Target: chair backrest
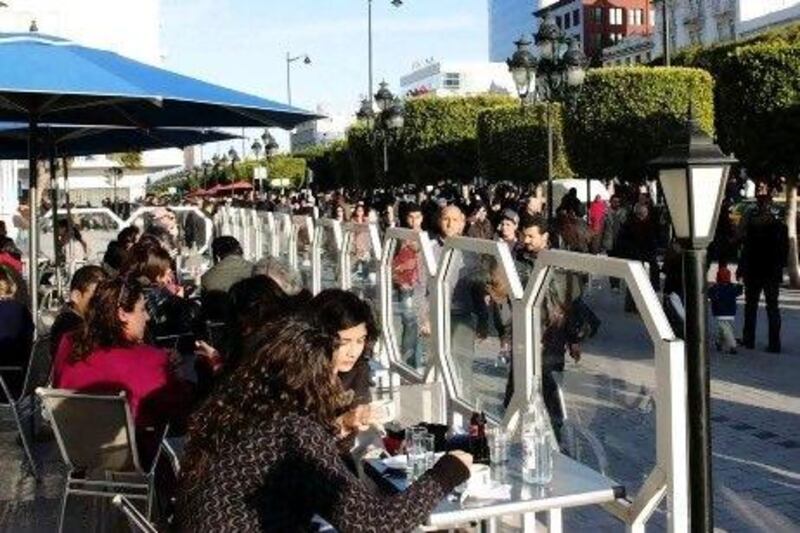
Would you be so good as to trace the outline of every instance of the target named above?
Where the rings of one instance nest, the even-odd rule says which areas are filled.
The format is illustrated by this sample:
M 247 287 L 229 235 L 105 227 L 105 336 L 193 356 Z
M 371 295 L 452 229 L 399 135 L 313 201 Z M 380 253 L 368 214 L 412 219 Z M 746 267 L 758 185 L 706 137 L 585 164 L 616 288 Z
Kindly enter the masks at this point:
M 49 335 L 42 335 L 37 338 L 33 345 L 24 383 L 21 396 L 23 398 L 34 394 L 37 388 L 46 386 L 50 383 L 53 359 L 50 347 L 51 340 Z
M 134 428 L 131 415 L 124 392 L 114 395 L 82 394 L 67 390 L 44 388 L 39 388 L 35 390 L 48 412 L 56 438 L 65 463 L 72 469 L 86 472 L 103 471 L 143 473 L 137 454 Z
M 439 382 L 432 383 L 400 385 L 397 390 L 394 399 L 397 415 L 397 421 L 406 426 L 415 425 L 421 422 L 440 423 L 447 423 L 445 404 L 445 394 L 443 383 Z
M 131 501 L 121 495 L 117 494 L 111 502 L 125 515 L 132 532 L 139 533 L 158 533 L 157 530 L 137 508 L 133 505 Z

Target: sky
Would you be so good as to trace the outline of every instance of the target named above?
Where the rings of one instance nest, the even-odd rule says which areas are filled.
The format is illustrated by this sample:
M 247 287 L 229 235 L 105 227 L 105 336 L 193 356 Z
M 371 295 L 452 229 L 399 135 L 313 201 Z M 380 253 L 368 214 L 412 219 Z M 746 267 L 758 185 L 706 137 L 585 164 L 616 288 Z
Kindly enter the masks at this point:
M 286 76 L 286 54 L 308 54 L 313 62 L 308 66 L 299 61 L 292 63 L 292 105 L 312 110 L 320 103 L 332 112 L 355 112 L 368 87 L 367 20 L 367 0 L 162 0 L 162 43 L 165 67 L 182 73 L 283 102 L 287 101 Z M 374 92 L 382 79 L 386 79 L 392 91 L 398 93 L 400 76 L 410 72 L 413 63 L 432 57 L 437 60 L 460 61 L 486 61 L 488 57 L 487 0 L 405 0 L 400 7 L 394 7 L 389 0 L 373 0 L 373 52 Z M 288 144 L 287 137 L 275 131 L 275 135 L 283 147 Z

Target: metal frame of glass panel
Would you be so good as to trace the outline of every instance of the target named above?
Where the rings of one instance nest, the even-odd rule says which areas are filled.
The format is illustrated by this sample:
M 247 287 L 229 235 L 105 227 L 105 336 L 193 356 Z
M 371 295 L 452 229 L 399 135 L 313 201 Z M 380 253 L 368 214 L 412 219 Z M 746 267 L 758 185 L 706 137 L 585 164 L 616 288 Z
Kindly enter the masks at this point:
M 392 264 L 395 252 L 399 243 L 404 242 L 415 242 L 419 247 L 422 254 L 428 292 L 431 293 L 436 273 L 436 264 L 432 241 L 424 231 L 418 232 L 403 228 L 388 228 L 385 233 L 383 251 L 380 262 L 379 281 L 379 287 L 381 300 L 382 332 L 391 367 L 403 380 L 412 383 L 420 383 L 431 382 L 435 380 L 434 373 L 437 367 L 435 357 L 430 357 L 422 374 L 404 363 L 402 356 L 398 352 L 398 339 L 394 325 L 392 304 L 393 300 L 393 289 Z M 430 308 L 430 323 L 434 322 L 433 311 Z
M 312 270 L 313 282 L 312 293 L 316 296 L 321 290 L 322 266 L 322 246 L 325 233 L 329 227 L 332 232 L 335 240 L 337 265 L 339 270 L 339 274 L 338 285 L 341 287 L 343 283 L 344 272 L 343 249 L 343 232 L 341 222 L 330 219 L 319 219 L 315 225 L 314 238 L 312 248 Z
M 509 248 L 505 243 L 464 237 L 453 237 L 445 240 L 438 266 L 435 281 L 435 289 L 432 295 L 432 306 L 435 310 L 432 328 L 436 357 L 443 370 L 442 375 L 448 396 L 448 415 L 452 423 L 458 421 L 458 416 L 468 418 L 475 407 L 461 397 L 461 385 L 456 381 L 455 363 L 451 355 L 450 316 L 450 308 L 449 293 L 446 289 L 453 255 L 456 250 L 464 252 L 493 256 L 497 260 L 509 289 L 512 303 L 523 297 L 523 288 L 519 279 Z M 519 342 L 517 328 L 512 328 L 513 345 Z
M 676 338 L 642 264 L 638 262 L 564 251 L 548 250 L 540 253 L 522 300 L 514 309 L 514 329 L 522 334 L 514 336 L 514 378 L 515 392 L 502 423 L 511 430 L 515 428 L 526 398 L 533 392 L 533 379 L 541 379 L 542 354 L 541 350 L 541 316 L 546 284 L 553 268 L 623 279 L 632 295 L 654 347 L 656 388 L 656 465 L 647 477 L 638 494 L 629 495 L 630 500 L 620 500 L 603 506 L 627 525 L 629 531 L 644 532 L 645 523 L 666 494 L 668 505 L 668 532 L 688 532 L 688 510 L 687 416 L 684 342 Z
M 304 225 L 308 235 L 311 247 L 313 246 L 314 228 L 314 221 L 312 217 L 307 215 L 291 215 L 291 233 L 289 242 L 290 248 L 289 263 L 292 268 L 299 270 L 299 260 L 300 256 L 299 249 L 300 244 L 299 235 L 300 230 Z
M 342 289 L 349 290 L 352 286 L 351 276 L 349 275 L 351 266 L 351 259 L 349 251 L 354 236 L 357 230 L 367 231 L 370 244 L 370 256 L 378 263 L 382 256 L 382 244 L 377 223 L 355 224 L 357 223 L 343 223 L 344 237 L 342 250 L 347 251 L 347 253 L 342 253 L 343 264 Z

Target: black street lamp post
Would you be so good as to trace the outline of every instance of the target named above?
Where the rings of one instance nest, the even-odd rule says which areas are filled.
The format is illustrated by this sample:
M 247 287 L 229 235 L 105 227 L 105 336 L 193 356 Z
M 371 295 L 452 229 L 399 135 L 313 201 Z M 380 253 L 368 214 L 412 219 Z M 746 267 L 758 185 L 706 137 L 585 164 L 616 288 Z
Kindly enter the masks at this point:
M 683 272 L 685 288 L 685 335 L 687 378 L 690 503 L 690 522 L 692 531 L 711 533 L 713 529 L 713 497 L 711 451 L 709 362 L 706 329 L 706 250 L 713 238 L 730 167 L 737 160 L 724 154 L 708 135 L 702 132 L 697 121 L 692 119 L 690 109 L 686 143 L 669 146 L 661 156 L 651 161 L 651 165 L 658 168 L 659 178 L 672 221 L 675 236 L 683 248 Z
M 548 218 L 552 222 L 554 212 L 553 199 L 553 169 L 554 165 L 553 132 L 551 109 L 553 102 L 565 102 L 570 98 L 574 98 L 583 83 L 588 61 L 575 40 L 568 38 L 554 22 L 551 14 L 547 13 L 541 23 L 535 37 L 539 57 L 538 61 L 529 50 L 531 42 L 522 37 L 516 43 L 517 49 L 506 62 L 513 79 L 522 104 L 532 99 L 546 102 L 546 121 L 548 145 L 547 196 Z
M 391 135 L 400 131 L 404 125 L 404 114 L 402 101 L 391 93 L 386 82 L 382 81 L 374 97 L 375 102 L 379 111 L 376 116 L 371 99 L 362 100 L 361 105 L 355 116 L 360 120 L 364 120 L 372 131 L 372 141 L 376 141 L 379 134 L 381 136 L 383 153 L 383 172 L 385 177 L 388 173 L 388 142 Z
M 260 143 L 256 140 L 254 143 L 254 148 L 258 142 L 259 151 L 263 148 L 265 157 L 264 164 L 265 171 L 264 180 L 269 183 L 269 158 L 274 155 L 279 147 L 276 141 L 269 131 L 266 128 L 261 136 L 262 143 Z M 266 191 L 266 185 L 262 188 Z M 255 157 L 259 157 L 257 153 Z

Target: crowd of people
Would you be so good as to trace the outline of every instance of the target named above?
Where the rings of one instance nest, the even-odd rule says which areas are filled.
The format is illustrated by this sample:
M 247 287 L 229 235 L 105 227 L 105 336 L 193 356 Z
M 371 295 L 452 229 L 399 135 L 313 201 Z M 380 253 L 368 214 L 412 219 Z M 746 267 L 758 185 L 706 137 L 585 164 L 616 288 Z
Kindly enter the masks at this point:
M 174 517 L 180 530 L 290 530 L 306 528 L 316 515 L 344 530 L 407 530 L 419 524 L 445 494 L 468 477 L 471 455 L 451 451 L 406 492 L 389 497 L 372 494 L 357 478 L 346 457 L 356 435 L 377 420 L 371 404 L 369 360 L 379 333 L 372 304 L 352 292 L 329 288 L 312 297 L 294 270 L 272 256 L 253 263 L 245 258 L 240 243 L 231 236 L 216 236 L 210 249 L 213 265 L 198 279 L 180 280 L 175 261 L 179 248 L 193 245 L 201 226 L 189 217 L 179 220 L 168 207 L 155 212 L 145 228 L 124 227 L 106 249 L 101 265 L 84 265 L 72 275 L 66 300 L 49 333 L 53 386 L 88 393 L 126 391 L 134 422 L 140 454 L 145 464 L 155 456 L 164 426 L 187 439 L 181 474 L 176 485 Z M 682 301 L 680 250 L 670 238 L 667 215 L 645 189 L 617 190 L 607 201 L 598 196 L 586 207 L 572 189 L 561 200 L 549 222 L 541 196 L 519 187 L 456 188 L 444 186 L 419 190 L 411 187 L 391 191 L 275 194 L 252 203 L 240 198 L 235 204 L 293 214 L 314 214 L 357 223 L 376 221 L 382 230 L 399 225 L 433 236 L 437 260 L 447 238 L 461 236 L 493 240 L 507 245 L 523 284 L 527 282 L 541 251 L 552 248 L 631 259 L 646 264 L 654 289 Z M 777 296 L 788 251 L 785 225 L 771 211 L 769 190 L 759 189 L 757 205 L 738 225 L 721 222 L 713 247 L 719 274 L 709 294 L 719 326 L 718 349 L 754 348 L 757 301 L 763 291 L 767 301 L 770 351 L 781 351 Z M 456 273 L 450 296 L 451 350 L 460 354 L 456 365 L 463 393 L 468 396 L 473 383 L 472 360 L 476 342 L 493 331 L 500 340 L 499 362 L 509 364 L 511 338 L 511 292 L 496 260 L 457 257 L 449 267 Z M 581 358 L 581 344 L 602 326 L 583 298 L 586 279 L 573 273 L 557 273 L 547 287 L 543 317 L 543 395 L 558 438 L 563 418 L 554 374 L 563 370 L 566 357 Z M 401 304 L 399 344 L 403 359 L 413 367 L 425 366 L 422 338 L 431 334 L 427 273 L 417 243 L 404 240 L 391 260 L 394 297 Z M 5 362 L 25 366 L 35 331 L 23 290 L 21 255 L 1 225 L 0 230 L 0 347 Z M 737 342 L 732 331 L 737 297 L 743 289 L 746 298 L 744 334 Z M 744 289 L 734 283 L 728 265 L 736 261 Z M 63 242 L 81 238 L 59 222 Z M 514 394 L 510 367 L 504 403 Z M 213 216 L 214 204 L 193 203 Z M 355 241 L 354 255 L 370 243 Z M 621 289 L 612 279 L 611 290 Z

